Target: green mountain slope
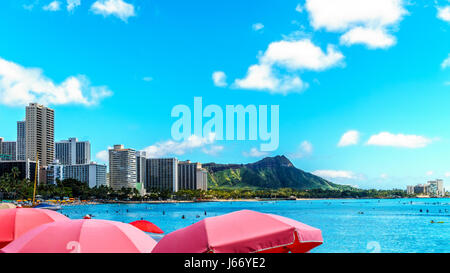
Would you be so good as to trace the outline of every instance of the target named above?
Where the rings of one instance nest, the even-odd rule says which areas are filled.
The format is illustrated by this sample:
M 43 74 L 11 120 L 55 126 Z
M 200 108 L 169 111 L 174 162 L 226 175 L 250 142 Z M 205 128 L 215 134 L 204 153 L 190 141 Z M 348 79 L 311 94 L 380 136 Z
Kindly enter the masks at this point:
M 246 164 L 219 164 L 211 163 L 202 165 L 209 171 L 208 182 L 210 188 L 244 188 L 267 189 L 290 188 L 301 190 L 314 189 L 321 189 L 338 190 L 349 189 L 352 187 L 335 184 L 324 179 L 296 168 L 285 156 L 277 156 L 275 157 L 268 157 L 254 163 Z

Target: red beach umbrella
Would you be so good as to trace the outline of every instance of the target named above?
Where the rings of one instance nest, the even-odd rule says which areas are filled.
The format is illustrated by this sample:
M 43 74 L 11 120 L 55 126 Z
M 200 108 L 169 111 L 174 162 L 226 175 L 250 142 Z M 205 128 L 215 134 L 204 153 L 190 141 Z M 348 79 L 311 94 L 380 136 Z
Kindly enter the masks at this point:
M 40 225 L 56 221 L 64 220 L 68 220 L 69 218 L 57 212 L 51 210 L 30 208 L 16 208 L 14 209 L 10 209 L 0 210 L 0 248 L 4 247 L 17 238 L 28 231 Z
M 220 216 L 207 218 L 185 228 L 170 233 L 162 238 L 151 253 L 257 253 L 285 253 L 289 252 L 298 253 L 303 253 L 307 252 L 323 243 L 323 239 L 320 230 L 318 229 L 288 218 L 271 214 L 260 213 L 255 211 L 243 210 Z
M 142 231 L 128 224 L 114 221 L 88 219 L 90 220 L 78 219 L 80 220 L 73 220 L 59 221 L 42 225 L 26 233 L 9 244 L 0 251 L 4 253 L 150 253 L 157 242 Z
M 144 220 L 140 220 L 129 223 L 131 225 L 132 225 L 145 232 L 161 234 L 164 233 L 159 227 L 152 223 L 148 221 Z

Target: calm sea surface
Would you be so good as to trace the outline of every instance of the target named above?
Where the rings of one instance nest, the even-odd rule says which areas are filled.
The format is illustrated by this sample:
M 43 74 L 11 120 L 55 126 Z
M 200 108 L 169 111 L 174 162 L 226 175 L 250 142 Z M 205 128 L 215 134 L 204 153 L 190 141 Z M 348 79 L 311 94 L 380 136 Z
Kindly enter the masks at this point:
M 450 199 L 405 199 L 383 200 L 374 199 L 372 200 L 327 200 L 293 201 L 243 202 L 219 202 L 163 204 L 89 205 L 69 206 L 64 207 L 61 212 L 73 219 L 79 219 L 88 214 L 94 215 L 94 219 L 105 219 L 126 222 L 143 219 L 153 222 L 167 233 L 187 226 L 207 217 L 220 215 L 239 210 L 246 209 L 276 214 L 294 219 L 322 230 L 324 240 L 324 244 L 316 248 L 313 252 L 406 252 L 410 253 L 419 252 L 450 252 Z M 432 221 L 445 223 L 429 223 Z

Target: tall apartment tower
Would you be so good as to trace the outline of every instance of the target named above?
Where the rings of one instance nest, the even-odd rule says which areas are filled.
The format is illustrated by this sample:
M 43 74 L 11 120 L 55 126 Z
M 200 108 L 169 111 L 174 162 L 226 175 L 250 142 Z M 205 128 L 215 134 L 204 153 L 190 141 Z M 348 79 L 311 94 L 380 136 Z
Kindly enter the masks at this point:
M 55 143 L 55 158 L 63 165 L 89 164 L 91 160 L 90 151 L 90 141 L 80 141 L 76 138 L 69 138 L 68 140 L 64 140 Z
M 26 160 L 26 121 L 17 121 L 17 150 L 16 157 L 17 155 L 17 160 Z
M 154 190 L 154 189 L 162 191 L 178 192 L 178 158 L 158 158 L 156 159 L 146 159 L 146 176 L 145 187 L 147 191 Z
M 110 174 L 109 181 L 110 187 L 115 190 L 119 190 L 123 188 L 136 188 L 137 178 L 136 153 L 135 149 L 125 149 L 123 145 L 114 145 L 114 148 L 109 150 L 109 168 Z
M 55 153 L 54 144 L 54 110 L 36 103 L 31 103 L 26 108 L 26 158 L 35 162 L 38 154 L 40 166 L 47 166 L 53 162 Z

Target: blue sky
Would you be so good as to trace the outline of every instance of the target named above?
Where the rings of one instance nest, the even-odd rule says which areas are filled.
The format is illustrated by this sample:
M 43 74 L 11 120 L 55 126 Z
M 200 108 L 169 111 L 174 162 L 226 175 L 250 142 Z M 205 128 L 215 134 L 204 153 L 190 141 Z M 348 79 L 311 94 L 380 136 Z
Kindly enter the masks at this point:
M 0 135 L 7 140 L 15 140 L 16 121 L 24 118 L 24 106 L 31 101 L 43 102 L 56 110 L 55 140 L 73 137 L 91 141 L 93 160 L 103 162 L 106 148 L 119 143 L 138 150 L 145 149 L 155 156 L 171 156 L 203 162 L 243 163 L 256 161 L 267 155 L 285 154 L 300 168 L 337 182 L 367 188 L 390 188 L 425 182 L 430 179 L 450 177 L 450 50 L 450 1 L 353 0 L 249 1 L 234 0 L 220 1 L 114 0 L 98 1 L 4 0 L 0 6 Z M 268 153 L 259 151 L 259 141 L 212 141 L 199 138 L 178 142 L 171 140 L 172 108 L 179 103 L 193 107 L 194 96 L 203 97 L 203 105 L 216 104 L 225 109 L 225 105 L 280 105 L 280 144 L 278 150 Z

